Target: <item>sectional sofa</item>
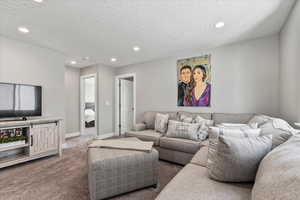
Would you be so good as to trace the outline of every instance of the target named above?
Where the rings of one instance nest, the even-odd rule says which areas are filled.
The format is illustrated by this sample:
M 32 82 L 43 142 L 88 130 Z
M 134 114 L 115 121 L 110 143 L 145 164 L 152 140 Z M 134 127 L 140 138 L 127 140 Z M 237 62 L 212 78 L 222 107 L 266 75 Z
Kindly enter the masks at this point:
M 159 151 L 159 159 L 173 162 L 179 164 L 184 165 L 188 164 L 193 157 L 196 152 L 202 147 L 207 145 L 209 141 L 200 142 L 186 139 L 166 137 L 159 133 L 154 130 L 155 118 L 157 111 L 149 111 L 144 113 L 144 116 L 142 122 L 136 125 L 133 131 L 129 131 L 124 134 L 128 137 L 136 137 L 142 140 L 147 141 L 153 141 L 156 149 Z M 237 114 L 215 113 L 193 113 L 181 111 L 177 112 L 158 112 L 161 113 L 165 113 L 169 114 L 169 119 L 174 120 L 178 120 L 181 114 L 189 117 L 194 117 L 198 115 L 206 119 L 212 119 L 215 124 L 224 123 L 246 123 L 255 115 L 252 113 Z
M 299 168 L 300 164 L 300 135 L 298 134 L 293 136 L 284 143 L 280 145 L 267 154 L 260 163 L 258 170 L 256 174 L 255 182 L 245 183 L 232 183 L 215 181 L 209 177 L 207 167 L 208 141 L 196 142 L 183 139 L 178 139 L 168 138 L 157 133 L 153 130 L 154 126 L 154 121 L 156 112 L 146 112 L 142 124 L 138 124 L 135 131 L 131 131 L 125 134 L 128 136 L 133 136 L 148 141 L 153 141 L 159 152 L 160 159 L 169 161 L 185 165 L 183 169 L 174 177 L 160 193 L 155 200 L 245 200 L 296 200 L 300 199 L 300 172 Z M 199 115 L 207 119 L 213 119 L 215 124 L 224 123 L 246 123 L 255 115 L 250 113 L 244 114 L 206 113 L 170 112 L 168 112 L 171 119 L 177 119 L 180 114 L 192 116 Z

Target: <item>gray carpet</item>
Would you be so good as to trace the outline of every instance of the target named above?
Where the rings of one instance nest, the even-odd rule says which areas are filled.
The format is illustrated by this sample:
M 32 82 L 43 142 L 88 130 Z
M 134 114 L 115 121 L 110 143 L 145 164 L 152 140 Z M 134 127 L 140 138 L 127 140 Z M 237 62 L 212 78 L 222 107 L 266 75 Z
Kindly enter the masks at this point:
M 82 145 L 80 146 L 65 150 L 62 157 L 55 156 L 34 161 L 3 169 L 0 170 L 0 200 L 89 200 L 88 188 L 86 159 L 87 151 L 86 145 Z M 160 162 L 160 167 L 159 188 L 148 188 L 112 198 L 114 200 L 153 200 L 161 190 L 178 172 L 182 167 L 177 165 L 161 161 Z

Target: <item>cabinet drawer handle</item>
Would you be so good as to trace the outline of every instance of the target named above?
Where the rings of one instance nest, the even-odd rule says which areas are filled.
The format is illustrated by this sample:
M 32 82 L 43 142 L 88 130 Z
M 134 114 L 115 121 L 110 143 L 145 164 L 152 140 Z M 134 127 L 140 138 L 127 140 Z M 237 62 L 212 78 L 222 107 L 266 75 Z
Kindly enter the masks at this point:
M 31 146 L 33 146 L 33 136 L 31 134 Z

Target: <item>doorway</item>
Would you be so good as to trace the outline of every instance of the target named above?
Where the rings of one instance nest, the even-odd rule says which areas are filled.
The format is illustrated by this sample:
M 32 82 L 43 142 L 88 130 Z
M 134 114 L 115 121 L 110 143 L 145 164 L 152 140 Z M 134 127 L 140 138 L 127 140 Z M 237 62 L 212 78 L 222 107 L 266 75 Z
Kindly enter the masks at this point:
M 133 127 L 136 122 L 135 110 L 136 104 L 136 81 L 135 74 L 126 74 L 122 75 L 116 76 L 116 118 L 115 116 L 116 127 L 115 129 L 116 135 L 123 135 L 126 131 L 130 131 Z
M 97 128 L 98 124 L 97 115 L 97 78 L 96 74 L 89 74 L 91 75 L 87 75 L 81 76 L 80 82 L 81 86 L 80 94 L 81 100 L 81 131 L 81 135 L 84 136 L 96 136 L 97 134 Z

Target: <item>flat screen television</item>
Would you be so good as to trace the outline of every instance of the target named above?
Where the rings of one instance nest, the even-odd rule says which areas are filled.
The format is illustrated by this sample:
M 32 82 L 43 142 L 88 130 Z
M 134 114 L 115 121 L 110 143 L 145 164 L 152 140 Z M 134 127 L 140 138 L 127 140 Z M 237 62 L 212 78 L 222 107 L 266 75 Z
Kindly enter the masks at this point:
M 1 83 L 0 81 L 0 118 L 16 118 L 20 117 L 25 118 L 31 116 L 42 116 L 42 86 L 27 85 L 23 84 Z

